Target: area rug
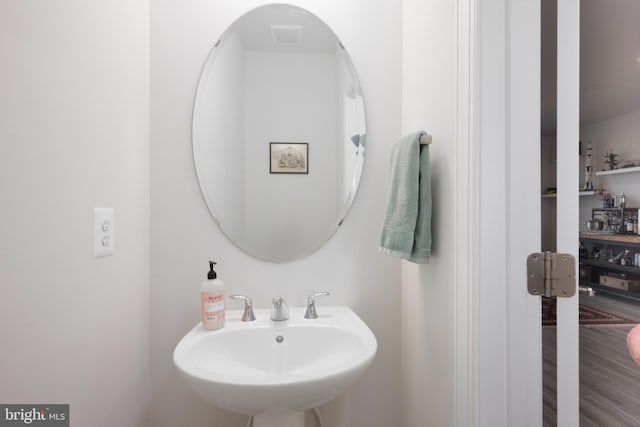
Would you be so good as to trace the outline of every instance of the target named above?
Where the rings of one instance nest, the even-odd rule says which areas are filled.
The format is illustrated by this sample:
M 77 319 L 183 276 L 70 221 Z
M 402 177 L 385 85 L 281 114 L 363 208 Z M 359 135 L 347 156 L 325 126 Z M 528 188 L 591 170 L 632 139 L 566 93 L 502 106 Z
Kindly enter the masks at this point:
M 609 313 L 581 304 L 579 304 L 579 326 L 586 326 L 619 325 L 631 324 L 638 323 L 632 320 L 625 319 Z M 556 326 L 556 315 L 552 301 L 548 298 L 543 298 L 542 303 L 542 327 L 552 327 Z

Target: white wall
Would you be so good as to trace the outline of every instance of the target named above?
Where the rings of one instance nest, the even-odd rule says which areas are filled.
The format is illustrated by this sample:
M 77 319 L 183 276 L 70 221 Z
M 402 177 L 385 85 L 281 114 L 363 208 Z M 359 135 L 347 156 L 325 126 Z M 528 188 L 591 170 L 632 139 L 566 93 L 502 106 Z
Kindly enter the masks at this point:
M 55 2 L 28 0 L 0 2 L 0 180 L 1 215 L 0 228 L 0 341 L 0 403 L 70 403 L 71 426 L 148 426 L 149 399 L 149 199 L 148 164 L 149 4 L 145 1 L 60 0 Z M 116 243 L 113 257 L 92 259 L 92 207 L 115 207 Z
M 295 259 L 297 253 L 308 251 L 309 243 L 284 248 L 281 242 L 313 242 L 312 248 L 320 247 L 327 237 L 327 230 L 335 230 L 338 215 L 336 199 L 336 161 L 338 145 L 333 143 L 338 138 L 336 102 L 337 83 L 336 56 L 332 54 L 297 54 L 270 52 L 245 52 L 245 67 L 245 169 L 246 243 L 260 256 L 275 252 L 284 259 Z M 296 175 L 270 174 L 269 155 L 269 142 L 299 142 L 308 144 L 308 173 Z
M 213 43 L 232 21 L 251 8 L 267 2 L 262 0 L 243 1 L 183 2 L 153 0 L 151 10 L 151 231 L 151 330 L 153 410 L 153 427 L 218 425 L 228 427 L 245 427 L 245 418 L 212 407 L 195 396 L 177 376 L 171 357 L 176 342 L 199 320 L 198 292 L 210 258 L 219 262 L 218 275 L 225 281 L 227 294 L 240 293 L 252 296 L 257 307 L 267 307 L 273 295 L 281 294 L 293 305 L 303 305 L 307 295 L 314 290 L 327 290 L 333 294 L 318 304 L 349 304 L 372 328 L 378 338 L 379 348 L 374 364 L 345 397 L 323 407 L 326 425 L 334 427 L 360 426 L 383 427 L 398 425 L 400 418 L 400 265 L 399 260 L 379 254 L 377 250 L 386 194 L 390 145 L 400 137 L 401 61 L 401 3 L 382 0 L 331 0 L 327 1 L 299 0 L 292 2 L 313 12 L 334 30 L 348 50 L 361 80 L 367 111 L 367 156 L 360 191 L 345 222 L 328 244 L 306 259 L 282 265 L 257 261 L 238 250 L 215 226 L 200 195 L 191 153 L 190 128 L 192 104 L 200 70 Z M 447 375 L 434 383 L 446 387 Z M 429 307 L 449 301 L 430 301 Z M 436 235 L 441 239 L 446 239 L 444 230 Z M 446 254 L 446 244 L 437 249 Z M 446 170 L 447 164 L 440 162 L 440 169 Z M 444 287 L 448 284 L 443 281 L 435 285 Z M 450 72 L 443 78 L 454 79 Z M 440 49 L 454 50 L 452 45 Z
M 403 261 L 402 278 L 402 424 L 406 427 L 429 426 L 455 426 L 455 313 L 454 258 L 455 210 L 456 154 L 455 150 L 456 16 L 456 3 L 448 0 L 405 0 L 403 12 L 403 82 L 402 127 L 404 134 L 422 128 L 434 137 L 430 147 L 433 205 L 433 250 L 430 264 L 420 266 Z
M 368 116 L 368 155 L 360 192 L 344 226 L 323 249 L 307 259 L 282 266 L 253 260 L 234 247 L 213 223 L 199 192 L 191 155 L 190 130 L 192 104 L 200 70 L 213 42 L 237 16 L 265 1 L 188 3 L 153 0 L 151 14 L 151 133 L 153 140 L 151 155 L 151 275 L 149 279 L 148 106 L 148 3 L 63 0 L 50 4 L 28 0 L 0 5 L 1 98 L 0 197 L 3 201 L 1 286 L 5 292 L 0 302 L 0 333 L 4 347 L 0 354 L 0 402 L 69 402 L 74 425 L 148 426 L 148 296 L 151 281 L 151 337 L 154 427 L 215 425 L 244 426 L 246 419 L 214 408 L 196 398 L 177 378 L 170 355 L 179 338 L 198 321 L 198 291 L 210 258 L 217 258 L 228 291 L 251 294 L 257 306 L 267 306 L 272 295 L 281 294 L 298 306 L 313 289 L 333 292 L 326 304 L 349 304 L 367 321 L 377 335 L 380 350 L 371 369 L 346 397 L 323 407 L 327 426 L 362 426 L 419 425 L 450 425 L 453 417 L 453 290 L 450 283 L 455 243 L 446 238 L 452 230 L 453 137 L 454 133 L 454 3 L 406 0 L 404 19 L 400 2 L 357 0 L 351 2 L 299 0 L 294 3 L 315 12 L 335 30 L 349 51 L 362 81 Z M 434 203 L 434 252 L 431 266 L 403 266 L 403 301 L 400 305 L 400 262 L 377 253 L 378 234 L 384 209 L 390 146 L 401 134 L 422 127 L 436 136 L 432 151 Z M 116 254 L 108 259 L 91 259 L 91 207 L 115 206 L 117 230 Z M 405 19 L 405 73 L 401 73 L 401 26 Z M 402 340 L 400 334 L 401 309 L 405 310 Z M 405 97 L 401 126 L 401 92 Z M 401 404 L 401 361 L 404 366 Z M 118 409 L 97 417 L 105 409 Z
M 604 162 L 604 156 L 607 150 L 611 149 L 619 155 L 618 159 L 622 161 L 640 161 L 640 144 L 637 139 L 640 132 L 640 110 L 582 127 L 580 131 L 580 139 L 583 143 L 583 149 L 588 141 L 592 141 L 594 166 L 596 172 L 607 168 Z M 640 172 L 624 174 L 616 175 L 594 176 L 594 183 L 596 187 L 602 185 L 606 191 L 613 195 L 625 193 L 627 207 L 640 207 L 640 188 L 638 184 Z M 583 222 L 591 218 L 591 208 L 604 206 L 602 200 L 595 197 L 580 197 L 580 212 L 581 230 L 584 230 Z M 583 182 L 584 168 L 581 163 L 581 182 Z
M 617 153 L 620 161 L 640 161 L 640 146 L 637 136 L 640 132 L 640 110 L 584 126 L 580 130 L 580 139 L 582 143 L 583 155 L 580 159 L 579 180 L 581 189 L 584 185 L 585 174 L 584 167 L 585 159 L 584 155 L 588 142 L 592 141 L 594 171 L 597 172 L 607 168 L 604 155 L 610 149 Z M 638 184 L 639 172 L 623 174 L 594 176 L 594 184 L 596 188 L 602 187 L 607 192 L 613 195 L 625 193 L 627 207 L 640 207 L 640 191 Z M 546 136 L 542 138 L 543 160 L 543 168 L 542 185 L 543 191 L 549 186 L 555 186 L 555 137 Z M 543 199 L 543 222 L 546 218 L 547 227 L 543 227 L 543 249 L 555 250 L 555 199 Z M 592 218 L 592 208 L 603 208 L 603 199 L 598 196 L 581 196 L 579 200 L 579 227 L 580 231 L 587 231 L 584 222 Z M 545 171 L 553 171 L 545 175 Z

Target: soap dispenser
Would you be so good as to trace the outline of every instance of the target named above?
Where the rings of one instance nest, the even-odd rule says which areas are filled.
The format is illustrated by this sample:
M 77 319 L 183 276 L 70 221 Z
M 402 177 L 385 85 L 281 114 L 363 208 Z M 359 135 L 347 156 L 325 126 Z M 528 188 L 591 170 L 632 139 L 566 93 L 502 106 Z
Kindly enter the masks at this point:
M 212 330 L 218 329 L 224 326 L 225 319 L 224 296 L 224 285 L 222 280 L 217 278 L 217 274 L 214 269 L 216 262 L 209 260 L 210 269 L 207 275 L 207 279 L 202 283 L 201 290 L 201 316 L 203 329 Z

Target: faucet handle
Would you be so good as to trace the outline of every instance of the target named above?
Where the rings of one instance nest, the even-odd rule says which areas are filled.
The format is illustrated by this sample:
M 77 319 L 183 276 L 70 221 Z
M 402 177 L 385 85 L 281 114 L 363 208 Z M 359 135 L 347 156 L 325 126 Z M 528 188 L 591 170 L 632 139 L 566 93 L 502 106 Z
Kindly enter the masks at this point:
M 307 319 L 317 319 L 318 316 L 315 305 L 315 298 L 322 296 L 327 296 L 331 294 L 328 292 L 318 292 L 309 296 L 307 302 L 307 308 L 306 312 L 304 316 Z
M 253 311 L 251 298 L 243 295 L 230 295 L 229 298 L 232 299 L 238 299 L 244 301 L 244 311 L 240 321 L 247 322 L 254 321 L 256 318 Z

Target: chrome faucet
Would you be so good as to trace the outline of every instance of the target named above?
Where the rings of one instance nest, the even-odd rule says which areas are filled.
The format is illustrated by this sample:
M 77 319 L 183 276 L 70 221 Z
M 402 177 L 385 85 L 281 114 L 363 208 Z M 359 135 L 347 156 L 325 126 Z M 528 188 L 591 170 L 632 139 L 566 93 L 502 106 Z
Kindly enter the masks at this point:
M 272 299 L 271 320 L 278 321 L 283 321 L 289 319 L 289 309 L 285 299 L 279 296 L 277 296 Z
M 252 306 L 252 301 L 249 297 L 242 295 L 230 295 L 229 298 L 232 299 L 244 300 L 244 309 L 243 314 L 241 320 L 243 322 L 250 322 L 256 320 Z
M 307 302 L 307 308 L 305 313 L 304 318 L 309 319 L 317 319 L 318 317 L 315 304 L 315 298 L 322 296 L 326 296 L 330 295 L 329 292 L 318 292 L 309 296 Z

